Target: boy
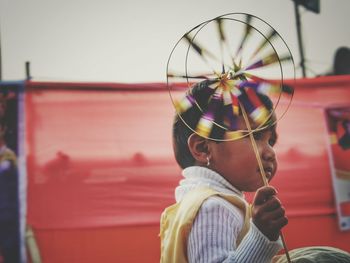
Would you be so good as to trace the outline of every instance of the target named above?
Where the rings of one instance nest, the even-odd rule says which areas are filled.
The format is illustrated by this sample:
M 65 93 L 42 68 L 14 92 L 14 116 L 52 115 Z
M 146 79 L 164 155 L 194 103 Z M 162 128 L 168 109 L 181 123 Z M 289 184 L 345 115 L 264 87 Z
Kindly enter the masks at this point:
M 263 187 L 260 171 L 250 140 L 248 136 L 232 141 L 219 141 L 203 138 L 188 127 L 195 127 L 203 113 L 207 108 L 210 94 L 206 92 L 210 81 L 202 81 L 191 88 L 191 94 L 196 100 L 198 107 L 192 107 L 184 113 L 175 117 L 173 128 L 173 146 L 176 159 L 183 170 L 184 179 L 180 183 L 175 192 L 176 204 L 166 209 L 162 215 L 161 224 L 161 262 L 236 262 L 259 263 L 270 262 L 272 258 L 282 247 L 279 237 L 280 231 L 288 222 L 284 209 L 276 196 L 277 192 L 273 187 Z M 272 180 L 277 168 L 277 162 L 273 146 L 277 139 L 275 125 L 270 125 L 265 129 L 255 132 L 254 135 L 265 173 L 268 181 Z M 209 138 L 223 139 L 226 131 L 221 128 L 225 118 L 221 117 L 224 109 L 218 109 L 218 117 Z M 251 210 L 243 195 L 244 191 L 251 192 L 257 190 Z M 259 94 L 260 100 L 271 113 L 273 106 L 268 97 Z M 238 117 L 238 130 L 247 130 L 243 116 Z M 270 122 L 275 121 L 273 113 Z M 256 124 L 251 123 L 254 130 Z

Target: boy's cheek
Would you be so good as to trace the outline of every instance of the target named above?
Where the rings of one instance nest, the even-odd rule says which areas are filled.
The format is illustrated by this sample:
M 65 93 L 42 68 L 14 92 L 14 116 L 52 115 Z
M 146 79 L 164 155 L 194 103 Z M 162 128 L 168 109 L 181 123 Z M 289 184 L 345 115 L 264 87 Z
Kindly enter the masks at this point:
M 278 166 L 277 161 L 274 166 L 273 176 L 272 177 L 269 181 L 270 182 L 276 175 L 278 168 Z

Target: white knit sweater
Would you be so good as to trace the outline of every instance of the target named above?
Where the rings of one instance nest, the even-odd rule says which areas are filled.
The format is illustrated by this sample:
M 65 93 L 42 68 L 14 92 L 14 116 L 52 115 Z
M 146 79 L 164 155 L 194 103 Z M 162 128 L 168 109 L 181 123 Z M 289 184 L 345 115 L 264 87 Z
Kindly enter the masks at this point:
M 257 227 L 251 221 L 251 227 L 247 234 L 238 247 L 236 247 L 236 240 L 243 226 L 244 220 L 244 216 L 240 210 L 222 198 L 215 196 L 208 199 L 203 203 L 196 217 L 189 236 L 187 250 L 189 262 L 204 263 L 224 262 L 255 263 L 260 263 L 271 262 L 272 257 L 283 247 L 280 241 L 271 241 L 261 233 Z M 242 193 L 236 189 L 227 181 L 217 173 L 205 167 L 193 166 L 183 170 L 184 179 L 180 181 L 179 185 L 175 191 L 175 197 L 177 202 L 181 201 L 184 195 L 189 191 L 198 187 L 206 186 L 222 193 L 236 195 L 243 197 Z

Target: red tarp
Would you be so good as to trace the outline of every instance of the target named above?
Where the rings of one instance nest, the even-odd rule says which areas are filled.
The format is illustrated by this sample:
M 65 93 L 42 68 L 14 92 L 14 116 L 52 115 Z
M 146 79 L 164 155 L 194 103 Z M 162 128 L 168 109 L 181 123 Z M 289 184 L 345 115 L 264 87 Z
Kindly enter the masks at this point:
M 173 158 L 171 143 L 171 125 L 174 111 L 165 84 L 46 83 L 28 82 L 26 97 L 28 172 L 28 222 L 34 229 L 44 262 L 157 262 L 159 258 L 158 222 L 160 214 L 165 207 L 174 202 L 173 191 L 180 177 L 180 171 Z M 350 105 L 350 77 L 323 77 L 321 79 L 297 80 L 294 100 L 290 109 L 278 125 L 279 141 L 276 146 L 279 162 L 279 171 L 272 184 L 278 188 L 280 198 L 285 205 L 290 221 L 284 232 L 290 248 L 308 245 L 331 245 L 350 251 L 350 232 L 340 232 L 337 225 L 327 149 L 328 137 L 324 113 L 325 108 L 337 105 Z

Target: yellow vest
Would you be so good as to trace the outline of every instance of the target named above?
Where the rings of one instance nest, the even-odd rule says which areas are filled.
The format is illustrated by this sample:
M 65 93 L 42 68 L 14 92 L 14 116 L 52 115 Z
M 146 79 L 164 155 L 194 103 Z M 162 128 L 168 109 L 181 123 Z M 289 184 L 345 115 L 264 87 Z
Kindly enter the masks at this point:
M 194 220 L 203 202 L 208 198 L 212 196 L 220 196 L 243 211 L 245 215 L 244 225 L 237 239 L 237 247 L 249 229 L 250 210 L 247 203 L 241 198 L 237 196 L 224 194 L 209 188 L 199 188 L 191 191 L 184 196 L 183 200 L 169 207 L 162 213 L 160 227 L 161 249 L 161 257 L 160 262 L 165 263 L 184 263 L 188 262 L 187 257 L 187 240 Z

